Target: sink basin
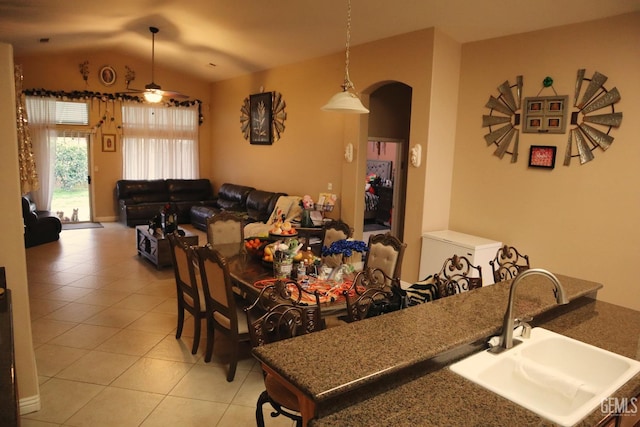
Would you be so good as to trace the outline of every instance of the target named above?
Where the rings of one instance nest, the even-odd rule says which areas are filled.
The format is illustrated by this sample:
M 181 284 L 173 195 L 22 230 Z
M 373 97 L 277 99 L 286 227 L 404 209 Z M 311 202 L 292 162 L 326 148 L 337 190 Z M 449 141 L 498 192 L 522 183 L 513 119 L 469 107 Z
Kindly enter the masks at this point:
M 602 400 L 608 397 L 640 371 L 640 362 L 567 337 L 542 328 L 532 328 L 530 337 L 511 349 L 498 354 L 491 353 L 487 350 L 475 354 L 449 366 L 452 371 L 522 406 L 551 421 L 564 426 L 571 426 L 575 424 L 599 406 Z

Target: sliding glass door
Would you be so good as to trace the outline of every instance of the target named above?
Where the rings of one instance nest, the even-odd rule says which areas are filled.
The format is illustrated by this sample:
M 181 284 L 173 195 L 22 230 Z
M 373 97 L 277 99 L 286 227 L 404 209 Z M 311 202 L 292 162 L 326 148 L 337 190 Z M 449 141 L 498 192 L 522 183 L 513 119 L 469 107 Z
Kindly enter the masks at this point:
M 90 135 L 83 132 L 63 132 L 58 134 L 55 145 L 56 149 L 54 174 L 55 178 L 51 210 L 58 215 L 63 223 L 85 222 L 92 221 L 89 169 L 89 145 Z

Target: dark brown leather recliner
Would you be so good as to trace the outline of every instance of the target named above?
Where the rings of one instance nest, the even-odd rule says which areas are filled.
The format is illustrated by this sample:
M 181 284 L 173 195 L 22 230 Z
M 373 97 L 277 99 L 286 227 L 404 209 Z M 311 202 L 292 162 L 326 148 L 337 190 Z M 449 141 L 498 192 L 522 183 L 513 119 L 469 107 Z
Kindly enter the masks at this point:
M 58 240 L 62 227 L 60 219 L 48 211 L 41 211 L 37 210 L 36 205 L 27 196 L 22 196 L 22 209 L 24 225 L 24 235 L 25 247 L 30 247 Z

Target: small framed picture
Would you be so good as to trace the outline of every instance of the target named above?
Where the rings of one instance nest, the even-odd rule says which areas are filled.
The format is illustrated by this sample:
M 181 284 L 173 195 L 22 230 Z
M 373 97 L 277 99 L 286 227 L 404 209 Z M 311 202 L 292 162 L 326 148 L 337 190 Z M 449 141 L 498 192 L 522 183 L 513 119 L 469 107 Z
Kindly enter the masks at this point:
M 250 126 L 250 144 L 271 145 L 273 141 L 272 136 L 272 122 L 273 118 L 272 111 L 272 103 L 273 92 L 267 92 L 263 93 L 250 95 Z
M 117 76 L 115 71 L 113 67 L 107 65 L 100 68 L 99 73 L 99 78 L 101 83 L 105 86 L 110 86 L 114 84 L 116 80 Z
M 116 150 L 116 135 L 114 134 L 103 134 L 102 137 L 102 151 L 105 152 L 115 152 Z
M 553 169 L 555 165 L 556 150 L 556 146 L 541 146 L 535 145 L 530 147 L 529 163 L 529 167 L 544 168 Z

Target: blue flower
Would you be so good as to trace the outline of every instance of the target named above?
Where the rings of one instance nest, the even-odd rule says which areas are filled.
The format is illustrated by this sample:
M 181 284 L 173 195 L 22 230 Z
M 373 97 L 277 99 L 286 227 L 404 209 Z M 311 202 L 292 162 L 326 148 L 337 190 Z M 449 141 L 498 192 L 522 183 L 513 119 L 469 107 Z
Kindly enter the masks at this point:
M 340 254 L 346 257 L 352 256 L 353 252 L 366 252 L 368 248 L 365 242 L 356 240 L 346 240 L 344 239 L 333 242 L 329 247 L 323 246 L 322 249 L 322 255 L 325 256 Z

